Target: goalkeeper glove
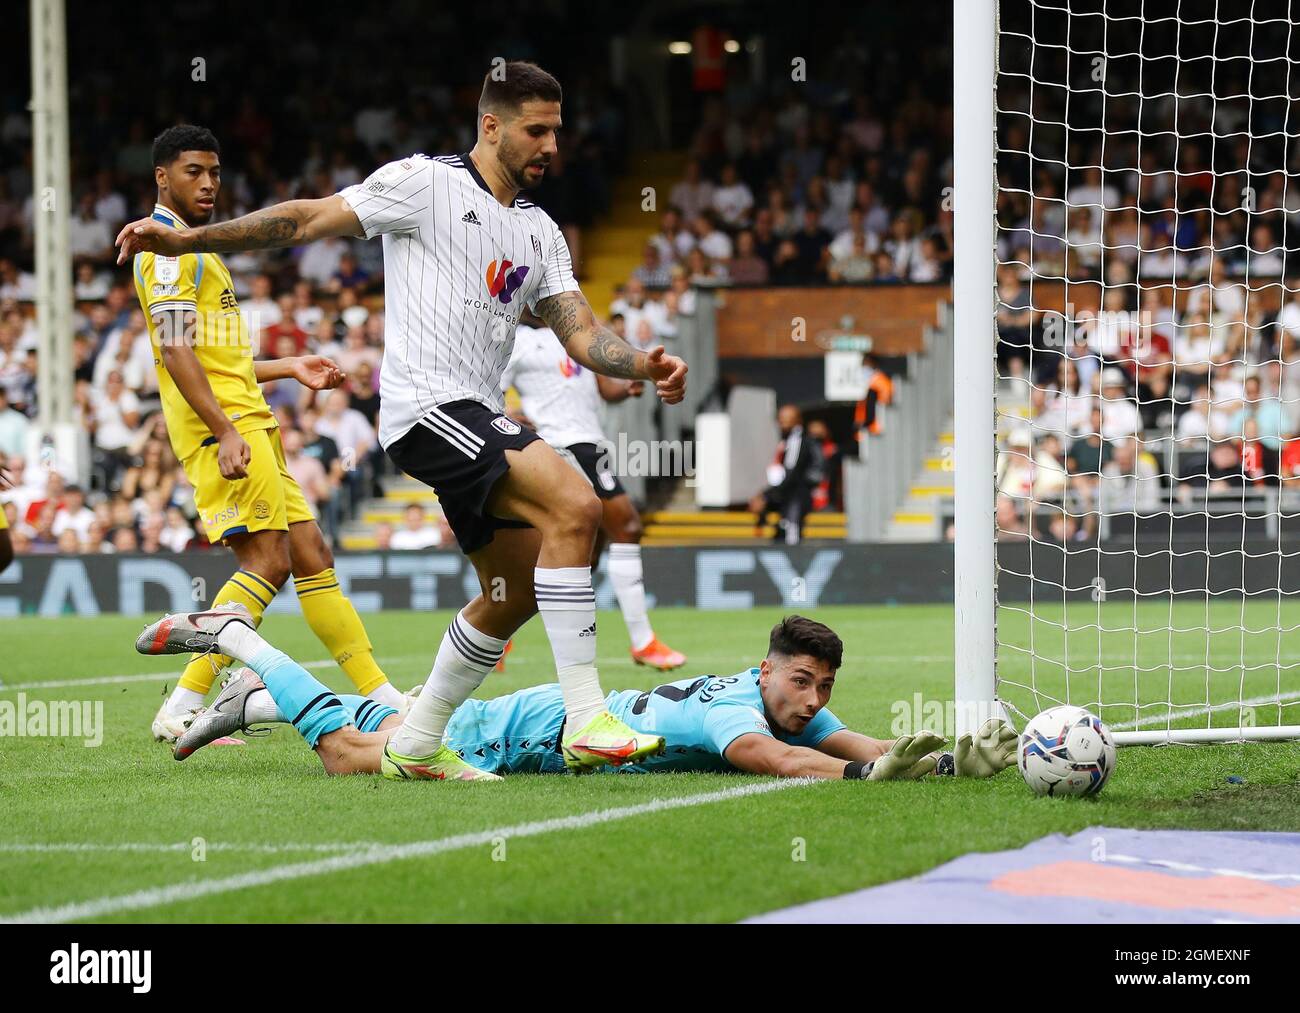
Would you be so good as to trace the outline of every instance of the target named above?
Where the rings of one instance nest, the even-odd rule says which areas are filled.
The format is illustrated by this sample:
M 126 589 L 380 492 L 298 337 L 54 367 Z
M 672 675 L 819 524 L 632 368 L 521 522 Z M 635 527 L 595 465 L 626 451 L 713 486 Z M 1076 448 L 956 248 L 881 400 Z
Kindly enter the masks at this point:
M 956 744 L 954 771 L 956 776 L 982 778 L 994 776 L 1015 762 L 1018 734 L 1010 725 L 998 718 L 989 718 L 972 737 L 970 733 L 960 736 Z
M 912 736 L 904 736 L 896 740 L 889 752 L 874 761 L 867 779 L 875 781 L 886 780 L 914 780 L 934 771 L 937 759 L 934 753 L 946 741 L 943 737 L 931 731 L 922 731 Z

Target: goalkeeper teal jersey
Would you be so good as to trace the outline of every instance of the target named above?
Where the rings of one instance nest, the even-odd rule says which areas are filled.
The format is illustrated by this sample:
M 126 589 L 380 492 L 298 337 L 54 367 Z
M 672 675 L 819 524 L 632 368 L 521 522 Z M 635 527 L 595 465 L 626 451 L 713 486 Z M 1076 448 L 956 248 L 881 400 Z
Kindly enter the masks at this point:
M 665 753 L 634 766 L 619 768 L 625 772 L 674 771 L 727 771 L 733 769 L 725 758 L 725 750 L 737 737 L 750 732 L 777 738 L 792 745 L 813 748 L 828 736 L 846 726 L 824 707 L 798 736 L 790 736 L 783 732 L 775 736 L 766 719 L 759 684 L 760 669 L 752 668 L 730 676 L 704 676 L 667 683 L 647 692 L 632 690 L 611 693 L 607 698 L 607 710 L 637 731 L 662 735 L 666 743 Z
M 704 676 L 665 684 L 647 692 L 635 690 L 611 692 L 605 706 L 635 730 L 665 736 L 666 752 L 641 764 L 616 768 L 621 772 L 680 771 L 727 771 L 733 769 L 724 756 L 725 750 L 740 734 L 753 733 L 774 736 L 764 716 L 758 667 L 728 677 Z M 456 709 L 447 727 L 446 743 L 472 765 L 499 773 L 563 771 L 564 766 L 559 747 L 565 715 L 561 690 L 554 682 L 489 700 L 471 699 Z M 782 742 L 811 748 L 845 725 L 824 707 L 798 736 L 776 735 Z

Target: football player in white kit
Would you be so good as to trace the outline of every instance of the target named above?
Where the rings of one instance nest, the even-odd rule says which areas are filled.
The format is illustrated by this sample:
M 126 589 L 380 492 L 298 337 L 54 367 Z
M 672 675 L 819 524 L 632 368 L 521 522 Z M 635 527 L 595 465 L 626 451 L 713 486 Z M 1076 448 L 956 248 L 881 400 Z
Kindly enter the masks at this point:
M 595 566 L 606 543 L 609 547 L 609 574 L 630 638 L 631 656 L 636 663 L 667 671 L 683 666 L 687 658 L 658 640 L 648 619 L 640 547 L 642 527 L 639 513 L 610 465 L 609 444 L 601 426 L 600 401 L 614 403 L 643 394 L 643 381 L 611 378 L 597 374 L 575 362 L 550 328 L 521 325 L 516 332 L 514 351 L 502 378 L 503 391 L 513 386 L 519 394 L 524 418 L 544 440 L 568 459 L 590 482 L 602 505 L 602 520 L 591 563 Z
M 386 747 L 383 770 L 389 778 L 496 780 L 466 763 L 444 744 L 447 721 L 496 664 L 513 632 L 540 610 L 552 648 L 567 715 L 562 751 L 568 768 L 581 772 L 605 764 L 634 763 L 663 750 L 663 737 L 635 731 L 608 712 L 595 664 L 596 620 L 589 561 L 603 512 L 593 487 L 536 434 L 504 415 L 499 378 L 510 357 L 521 309 L 528 306 L 555 332 L 575 362 L 608 376 L 652 382 L 665 404 L 683 399 L 687 365 L 661 348 L 639 352 L 597 321 L 573 276 L 569 251 L 560 230 L 544 211 L 519 195 L 543 181 L 561 123 L 561 88 L 556 80 L 533 63 L 509 62 L 487 73 L 479 100 L 477 142 L 470 152 L 433 158 L 415 154 L 385 165 L 363 181 L 327 198 L 287 201 L 228 222 L 177 230 L 146 218 L 124 226 L 117 238 L 120 264 L 141 250 L 166 255 L 301 246 L 327 236 L 383 238 L 385 273 L 385 351 L 381 371 L 380 441 L 399 468 L 434 488 L 453 532 L 478 573 L 482 592 L 452 620 L 422 691 Z

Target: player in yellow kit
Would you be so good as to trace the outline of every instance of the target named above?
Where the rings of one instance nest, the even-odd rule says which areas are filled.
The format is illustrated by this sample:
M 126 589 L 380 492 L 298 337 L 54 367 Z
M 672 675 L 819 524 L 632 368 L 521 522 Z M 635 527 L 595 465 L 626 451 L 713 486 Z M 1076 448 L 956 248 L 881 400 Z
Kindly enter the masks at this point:
M 14 557 L 11 539 L 9 534 L 7 518 L 4 511 L 0 508 L 0 572 L 4 571 L 12 561 Z M 0 469 L 0 489 L 6 488 L 7 480 L 4 472 Z
M 228 271 L 218 254 L 206 253 L 167 257 L 141 252 L 133 258 L 134 286 L 149 323 L 164 413 L 171 443 L 195 491 L 195 503 L 210 542 L 224 541 L 234 551 L 240 567 L 213 599 L 213 603 L 241 602 L 258 619 L 291 574 L 305 619 L 361 694 L 404 711 L 406 701 L 376 664 L 367 634 L 351 602 L 343 595 L 333 569 L 333 556 L 297 483 L 288 472 L 277 424 L 258 383 L 291 377 L 315 390 L 337 387 L 344 377 L 334 362 L 316 355 L 256 362 Z M 205 128 L 179 124 L 158 135 L 153 146 L 157 200 L 152 218 L 177 229 L 210 221 L 220 185 L 220 147 L 215 137 Z M 155 738 L 173 742 L 201 706 L 217 672 L 230 659 L 195 655 L 151 726 Z

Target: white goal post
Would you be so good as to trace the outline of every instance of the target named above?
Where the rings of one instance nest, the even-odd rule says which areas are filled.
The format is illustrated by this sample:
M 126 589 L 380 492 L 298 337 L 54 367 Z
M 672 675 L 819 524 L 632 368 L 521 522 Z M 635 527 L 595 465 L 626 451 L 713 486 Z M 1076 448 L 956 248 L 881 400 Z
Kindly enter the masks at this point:
M 1300 19 L 1283 0 L 953 0 L 955 702 L 958 734 L 973 730 L 989 715 L 1007 716 L 1016 727 L 1058 702 L 1087 707 L 1109 724 L 1120 746 L 1300 739 L 1300 111 Z

